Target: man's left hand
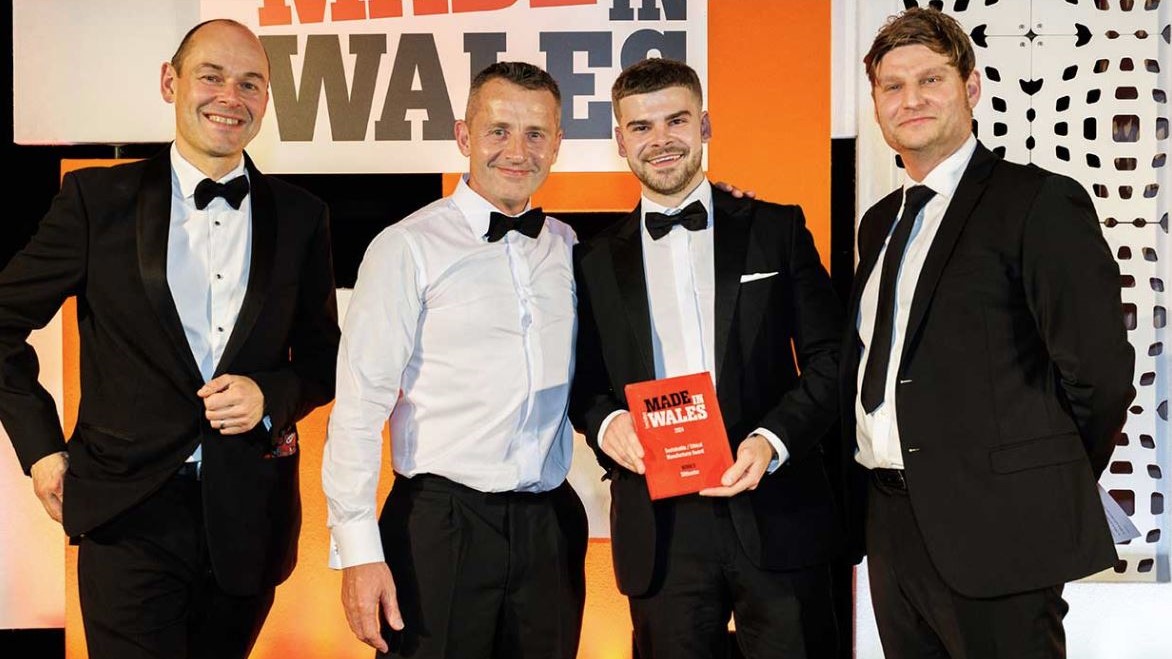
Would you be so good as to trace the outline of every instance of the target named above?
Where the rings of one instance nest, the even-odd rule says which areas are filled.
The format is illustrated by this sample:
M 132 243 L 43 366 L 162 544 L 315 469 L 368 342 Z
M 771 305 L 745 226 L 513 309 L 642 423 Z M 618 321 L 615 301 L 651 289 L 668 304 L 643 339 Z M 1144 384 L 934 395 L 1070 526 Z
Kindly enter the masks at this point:
M 755 191 L 749 190 L 743 190 L 732 184 L 722 181 L 720 181 L 713 184 L 714 186 L 723 191 L 730 194 L 735 198 L 741 198 L 746 197 L 752 199 L 756 199 L 757 195 Z
M 245 376 L 226 374 L 213 379 L 204 385 L 197 393 L 203 400 L 205 405 L 205 415 L 213 428 L 218 430 L 223 435 L 233 435 L 247 433 L 260 422 L 264 413 L 264 397 L 256 382 Z
M 722 487 L 709 488 L 699 491 L 701 496 L 724 497 L 731 497 L 744 491 L 755 489 L 775 456 L 773 448 L 766 438 L 760 435 L 754 434 L 745 439 L 738 448 L 735 462 L 721 477 Z

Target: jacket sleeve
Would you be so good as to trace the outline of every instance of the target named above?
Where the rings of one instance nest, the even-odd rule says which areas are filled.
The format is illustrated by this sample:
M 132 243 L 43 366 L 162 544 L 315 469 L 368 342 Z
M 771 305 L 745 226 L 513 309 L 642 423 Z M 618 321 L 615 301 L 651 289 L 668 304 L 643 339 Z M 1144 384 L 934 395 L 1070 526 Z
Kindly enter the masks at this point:
M 575 352 L 575 365 L 569 405 L 569 417 L 576 430 L 583 433 L 588 446 L 593 450 L 600 465 L 608 472 L 618 466 L 599 447 L 599 431 L 605 419 L 611 414 L 627 407 L 614 394 L 603 356 L 600 336 L 590 297 L 590 289 L 582 270 L 582 257 L 587 248 L 580 244 L 574 249 L 574 272 L 576 285 L 578 329 Z
M 71 173 L 64 177 L 62 188 L 29 243 L 11 259 L 0 275 L 0 419 L 12 442 L 21 465 L 26 474 L 39 459 L 52 453 L 65 450 L 65 441 L 55 402 L 50 394 L 38 381 L 39 367 L 37 356 L 28 342 L 30 333 L 45 326 L 54 316 L 65 300 L 79 291 L 84 281 L 88 252 L 88 224 L 80 186 L 76 176 Z
M 272 420 L 272 433 L 280 433 L 318 407 L 334 399 L 336 364 L 340 332 L 338 325 L 335 284 L 333 274 L 328 208 L 322 203 L 314 232 L 309 242 L 307 256 L 302 266 L 295 320 L 288 340 L 290 357 L 286 365 L 271 371 L 249 374 L 259 386 L 265 398 L 265 412 Z
M 1054 175 L 1045 181 L 1025 222 L 1022 239 L 1022 275 L 1027 301 L 1057 374 L 1096 477 L 1107 467 L 1117 436 L 1125 421 L 1127 407 L 1136 394 L 1131 382 L 1134 370 L 1134 350 L 1127 340 L 1122 311 L 1119 269 L 1102 235 L 1092 201 L 1082 187 L 1070 178 Z
M 779 402 L 757 425 L 773 431 L 783 441 L 792 459 L 801 458 L 816 446 L 837 418 L 838 410 L 838 378 L 843 312 L 828 275 L 822 264 L 800 208 L 792 207 L 794 211 L 786 257 L 787 275 L 792 285 L 793 345 L 800 374 L 797 386 L 785 393 Z

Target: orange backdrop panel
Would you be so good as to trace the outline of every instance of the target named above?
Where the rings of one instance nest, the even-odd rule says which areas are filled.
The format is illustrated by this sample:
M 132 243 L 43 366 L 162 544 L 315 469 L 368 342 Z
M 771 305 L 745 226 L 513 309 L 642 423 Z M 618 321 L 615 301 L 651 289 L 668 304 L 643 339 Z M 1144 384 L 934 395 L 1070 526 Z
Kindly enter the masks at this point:
M 765 200 L 801 204 L 824 262 L 828 263 L 830 231 L 829 214 L 830 128 L 829 105 L 830 3 L 820 0 L 713 2 L 709 2 L 709 107 L 714 133 L 710 148 L 710 177 L 756 191 Z M 256 659 L 291 659 L 321 657 L 368 659 L 373 651 L 352 638 L 340 607 L 340 574 L 326 568 L 328 541 L 325 505 L 319 474 L 329 407 L 318 410 L 300 424 L 303 441 L 301 460 L 304 513 L 299 565 L 289 580 L 278 589 L 273 611 L 252 655 Z M 587 555 L 587 603 L 579 656 L 583 659 L 626 659 L 631 656 L 630 625 L 626 604 L 615 587 L 608 540 L 593 540 Z M 640 188 L 631 174 L 624 173 L 554 173 L 534 201 L 552 212 L 629 210 L 636 203 Z M 74 424 L 79 396 L 76 308 L 67 304 L 64 345 L 66 369 L 65 389 L 67 429 Z M 76 592 L 76 551 L 67 551 L 67 657 L 81 659 L 86 655 Z M 62 172 L 85 166 L 106 166 L 115 161 L 63 161 Z M 378 500 L 390 489 L 390 472 L 385 467 Z M 444 175 L 444 191 L 453 189 L 458 175 Z
M 713 136 L 709 146 L 709 178 L 756 192 L 764 200 L 801 205 L 824 264 L 829 268 L 830 240 L 830 4 L 824 0 L 745 0 L 730 2 L 709 1 L 709 74 L 706 104 L 712 121 Z M 552 174 L 532 202 L 551 213 L 582 211 L 630 211 L 639 199 L 639 184 L 630 173 L 578 173 L 560 172 Z M 460 174 L 444 174 L 444 194 L 453 191 Z M 563 148 L 573 148 L 572 143 L 563 143 Z

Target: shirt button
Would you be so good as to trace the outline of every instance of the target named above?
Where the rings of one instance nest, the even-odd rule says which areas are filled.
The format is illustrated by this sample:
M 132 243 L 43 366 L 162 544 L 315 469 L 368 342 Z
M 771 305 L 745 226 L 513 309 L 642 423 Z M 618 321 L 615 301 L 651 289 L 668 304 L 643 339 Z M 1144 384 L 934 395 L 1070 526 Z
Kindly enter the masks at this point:
M 223 328 L 224 327 L 217 327 L 217 331 L 222 333 L 224 331 Z
M 215 276 L 216 279 L 219 280 L 223 278 L 222 275 L 223 274 L 217 273 Z
M 214 226 L 220 226 L 221 224 L 221 222 L 217 220 L 218 221 L 214 221 Z

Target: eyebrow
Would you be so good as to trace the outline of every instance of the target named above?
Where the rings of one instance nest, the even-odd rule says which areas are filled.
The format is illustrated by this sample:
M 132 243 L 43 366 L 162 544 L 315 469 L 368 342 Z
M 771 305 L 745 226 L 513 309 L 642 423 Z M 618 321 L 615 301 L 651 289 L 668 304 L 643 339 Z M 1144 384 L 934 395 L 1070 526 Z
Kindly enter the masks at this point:
M 906 77 L 919 78 L 930 75 L 938 75 L 947 73 L 950 67 L 946 66 L 933 66 L 925 69 L 908 73 L 906 76 L 895 74 L 878 75 L 875 80 L 880 83 L 887 81 L 900 80 Z
M 549 127 L 536 124 L 532 124 L 522 128 L 522 132 L 536 131 L 545 133 L 550 131 Z M 494 129 L 498 128 L 511 129 L 514 124 L 504 121 L 503 121 L 493 123 L 488 126 L 488 129 Z
M 221 65 L 208 62 L 200 62 L 193 67 L 193 71 L 198 71 L 205 68 L 211 69 L 222 74 L 226 69 Z M 264 80 L 266 79 L 262 73 L 249 71 L 243 74 L 241 77 L 246 78 Z
M 690 110 L 685 109 L 671 114 L 666 117 L 664 121 L 670 121 L 677 118 L 685 116 L 691 116 L 692 114 Z M 653 121 L 649 119 L 636 119 L 626 123 L 625 126 L 629 128 L 632 127 L 648 125 Z

